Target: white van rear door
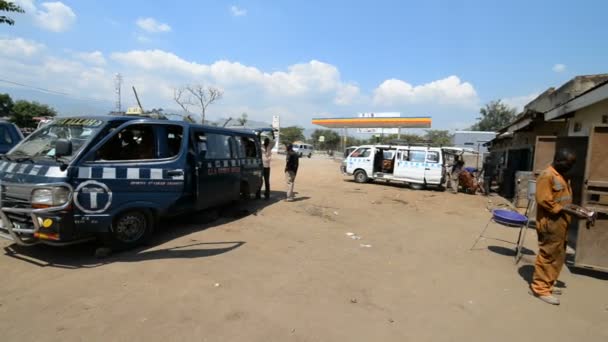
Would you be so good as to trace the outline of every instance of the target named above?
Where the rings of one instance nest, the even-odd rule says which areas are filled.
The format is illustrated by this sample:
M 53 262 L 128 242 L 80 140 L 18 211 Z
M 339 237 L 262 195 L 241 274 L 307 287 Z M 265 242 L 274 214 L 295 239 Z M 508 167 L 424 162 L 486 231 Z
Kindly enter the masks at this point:
M 424 176 L 427 184 L 437 185 L 441 183 L 442 175 L 442 169 L 441 156 L 439 151 L 427 151 L 425 163 L 425 172 Z

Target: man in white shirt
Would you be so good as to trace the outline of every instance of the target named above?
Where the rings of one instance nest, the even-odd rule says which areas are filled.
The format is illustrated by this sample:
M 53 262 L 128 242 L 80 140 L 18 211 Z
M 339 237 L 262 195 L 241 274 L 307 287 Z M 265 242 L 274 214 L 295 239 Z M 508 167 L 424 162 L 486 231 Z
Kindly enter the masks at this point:
M 270 166 L 272 155 L 272 149 L 270 145 L 270 140 L 267 138 L 265 138 L 263 143 L 262 150 L 263 173 L 265 188 L 264 196 L 267 201 L 270 197 Z

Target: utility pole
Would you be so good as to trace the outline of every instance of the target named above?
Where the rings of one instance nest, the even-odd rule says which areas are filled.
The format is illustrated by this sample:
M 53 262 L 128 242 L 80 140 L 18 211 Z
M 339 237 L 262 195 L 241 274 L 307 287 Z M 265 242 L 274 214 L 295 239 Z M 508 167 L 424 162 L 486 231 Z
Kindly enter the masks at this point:
M 115 90 L 117 98 L 116 105 L 116 111 L 120 113 L 121 111 L 122 113 L 121 102 L 121 89 L 122 81 L 123 79 L 121 74 L 117 73 L 114 78 L 115 84 Z
M 132 87 L 134 94 L 135 97 L 138 104 L 139 110 L 140 108 L 141 113 L 143 113 L 143 108 L 139 99 L 138 95 L 134 86 L 132 86 Z

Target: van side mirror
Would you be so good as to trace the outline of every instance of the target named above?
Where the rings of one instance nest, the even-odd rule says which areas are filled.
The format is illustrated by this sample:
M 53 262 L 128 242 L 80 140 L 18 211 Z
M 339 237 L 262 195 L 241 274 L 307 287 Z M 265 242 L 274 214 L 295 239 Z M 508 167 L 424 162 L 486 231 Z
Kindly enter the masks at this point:
M 64 139 L 59 139 L 56 141 L 55 148 L 55 157 L 58 158 L 65 156 L 67 156 L 72 154 L 72 143 L 70 140 Z

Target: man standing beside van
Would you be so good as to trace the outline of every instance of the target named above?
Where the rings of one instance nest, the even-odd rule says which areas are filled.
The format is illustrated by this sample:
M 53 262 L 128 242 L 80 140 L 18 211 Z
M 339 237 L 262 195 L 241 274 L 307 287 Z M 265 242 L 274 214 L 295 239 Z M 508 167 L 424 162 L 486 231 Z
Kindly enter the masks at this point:
M 456 155 L 455 154 L 453 163 L 451 167 L 450 179 L 450 183 L 452 190 L 453 193 L 456 194 L 458 193 L 459 183 L 459 176 L 464 166 L 464 163 L 458 155 Z
M 269 199 L 270 195 L 270 166 L 272 154 L 272 151 L 270 146 L 270 142 L 269 138 L 265 138 L 263 143 L 262 150 L 263 174 L 264 181 L 265 191 L 264 195 L 265 199 Z
M 285 172 L 287 187 L 286 197 L 286 201 L 290 202 L 294 200 L 294 186 L 296 175 L 298 170 L 299 162 L 299 157 L 297 153 L 293 149 L 293 145 L 290 143 L 286 145 L 287 154 Z

